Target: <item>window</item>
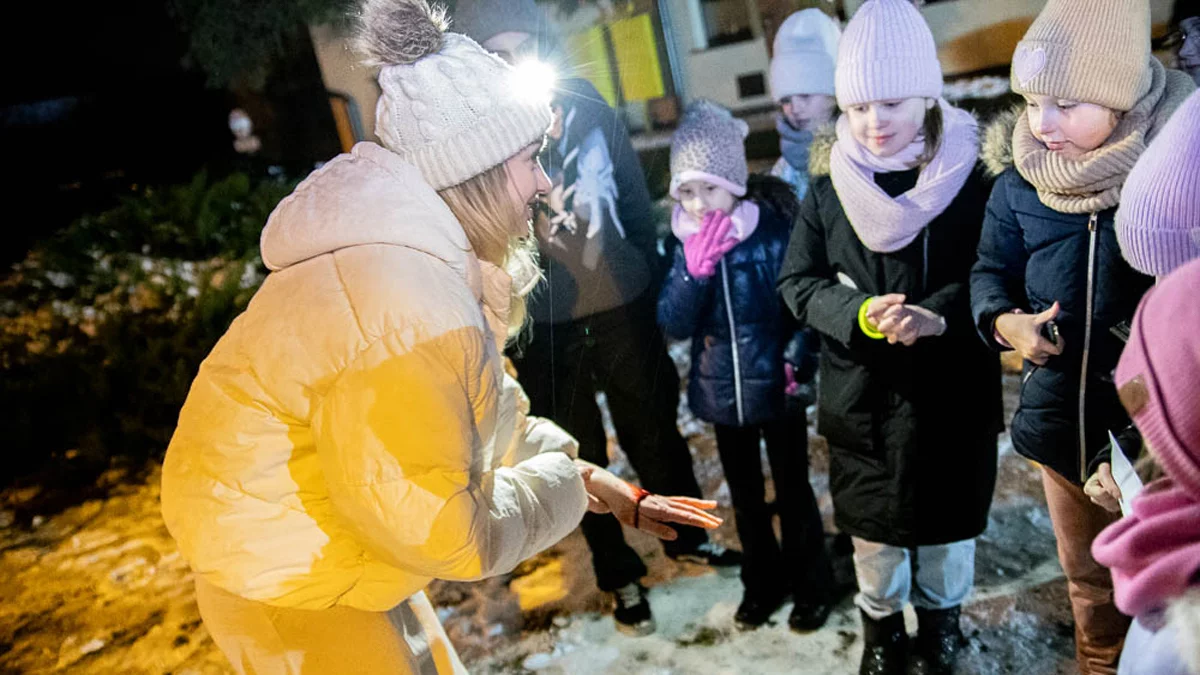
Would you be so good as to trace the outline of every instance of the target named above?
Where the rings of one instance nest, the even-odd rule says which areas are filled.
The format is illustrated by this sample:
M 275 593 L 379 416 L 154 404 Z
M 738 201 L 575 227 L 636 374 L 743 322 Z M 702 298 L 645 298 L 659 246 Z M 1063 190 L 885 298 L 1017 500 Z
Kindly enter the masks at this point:
M 706 47 L 710 48 L 754 39 L 750 14 L 745 0 L 699 0 L 698 4 L 703 25 Z

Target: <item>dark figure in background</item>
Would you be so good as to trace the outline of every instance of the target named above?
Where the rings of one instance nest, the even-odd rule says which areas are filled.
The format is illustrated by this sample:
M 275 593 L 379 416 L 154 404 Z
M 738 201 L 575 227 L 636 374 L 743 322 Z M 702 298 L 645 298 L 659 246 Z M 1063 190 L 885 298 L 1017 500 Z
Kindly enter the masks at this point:
M 519 378 L 531 401 L 531 412 L 553 419 L 579 440 L 580 457 L 603 466 L 608 464 L 606 436 L 595 394 L 604 392 L 620 443 L 644 487 L 654 492 L 700 497 L 688 447 L 677 427 L 680 382 L 655 318 L 660 263 L 657 253 L 651 199 L 639 160 L 622 122 L 589 81 L 565 77 L 556 84 L 546 166 L 553 182 L 549 216 L 538 219 L 535 227 L 546 282 L 531 296 L 528 307 L 534 324 L 528 358 L 515 357 Z M 639 581 L 648 571 L 637 553 L 626 542 L 619 522 L 588 516 L 581 525 L 590 548 L 599 589 L 615 594 L 617 627 L 624 632 L 641 635 L 653 632 L 654 624 L 645 589 Z M 459 0 L 453 14 L 454 27 L 508 61 L 519 61 L 525 54 L 534 55 L 545 22 L 532 0 Z M 740 564 L 740 554 L 715 545 L 700 528 L 679 527 L 677 540 L 664 542 L 664 551 L 672 558 L 723 567 Z

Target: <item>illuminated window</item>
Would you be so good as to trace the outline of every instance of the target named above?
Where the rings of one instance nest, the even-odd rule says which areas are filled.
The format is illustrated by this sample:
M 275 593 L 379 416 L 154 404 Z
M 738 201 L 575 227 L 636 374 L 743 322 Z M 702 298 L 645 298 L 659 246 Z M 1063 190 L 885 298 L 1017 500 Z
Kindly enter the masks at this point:
M 699 18 L 703 28 L 704 42 L 702 48 L 710 48 L 754 39 L 750 13 L 746 0 L 697 0 L 694 6 L 699 12 Z

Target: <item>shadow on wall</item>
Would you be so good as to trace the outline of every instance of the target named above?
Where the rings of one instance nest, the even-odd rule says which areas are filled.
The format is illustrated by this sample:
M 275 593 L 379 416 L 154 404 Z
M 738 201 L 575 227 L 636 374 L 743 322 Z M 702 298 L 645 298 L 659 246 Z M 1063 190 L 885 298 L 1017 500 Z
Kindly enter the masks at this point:
M 950 76 L 980 71 L 1001 66 L 1007 67 L 1017 44 L 1021 39 L 1033 21 L 1033 17 L 1025 17 L 998 22 L 978 29 L 945 43 L 939 47 L 938 54 L 945 75 Z

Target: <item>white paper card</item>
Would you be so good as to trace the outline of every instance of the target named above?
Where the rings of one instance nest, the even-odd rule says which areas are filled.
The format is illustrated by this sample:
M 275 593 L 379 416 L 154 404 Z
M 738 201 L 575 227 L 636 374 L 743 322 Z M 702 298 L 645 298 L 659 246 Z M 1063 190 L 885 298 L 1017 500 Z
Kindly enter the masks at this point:
M 1109 431 L 1109 436 L 1112 449 L 1111 456 L 1111 466 L 1113 477 L 1121 493 L 1120 506 L 1123 515 L 1128 515 L 1131 511 L 1131 502 L 1141 490 L 1143 485 L 1113 434 Z

